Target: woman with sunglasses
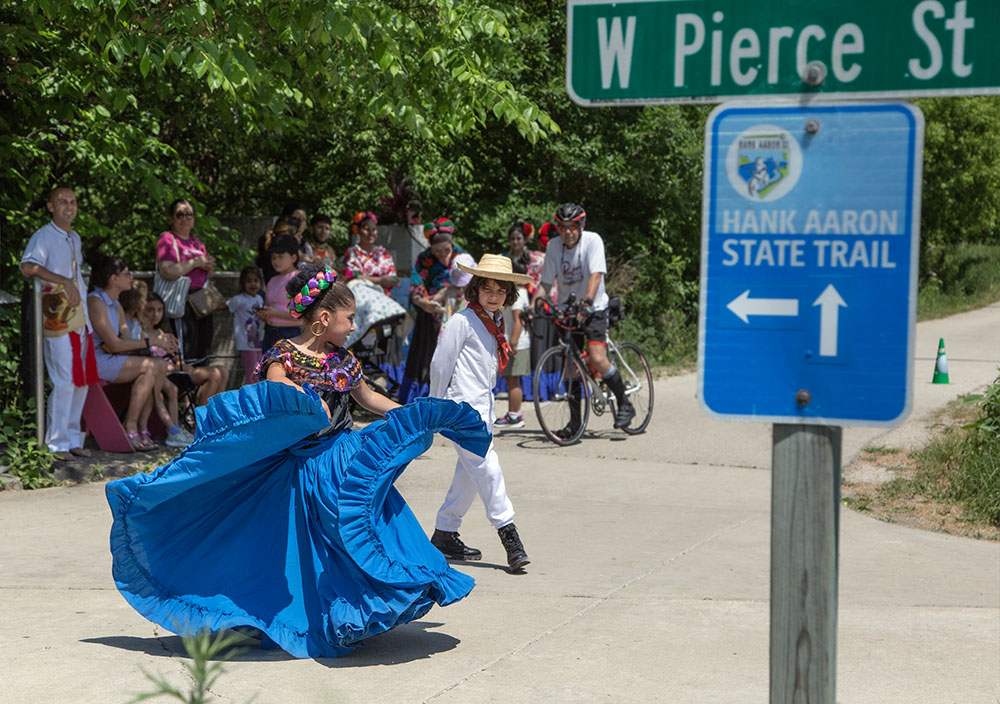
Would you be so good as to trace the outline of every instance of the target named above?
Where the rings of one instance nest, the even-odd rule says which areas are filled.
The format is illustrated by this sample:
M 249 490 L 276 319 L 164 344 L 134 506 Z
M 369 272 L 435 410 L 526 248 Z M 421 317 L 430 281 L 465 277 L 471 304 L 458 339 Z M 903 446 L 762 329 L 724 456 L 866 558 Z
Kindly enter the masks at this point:
M 193 205 L 187 199 L 177 199 L 170 204 L 168 211 L 170 218 L 170 228 L 161 234 L 156 247 L 156 259 L 159 272 L 163 278 L 172 281 L 184 275 L 191 280 L 189 294 L 204 287 L 216 265 L 216 260 L 208 254 L 205 246 L 193 233 L 195 213 Z M 183 357 L 187 359 L 203 358 L 208 355 L 214 332 L 211 314 L 199 319 L 189 302 L 180 323 L 182 330 Z

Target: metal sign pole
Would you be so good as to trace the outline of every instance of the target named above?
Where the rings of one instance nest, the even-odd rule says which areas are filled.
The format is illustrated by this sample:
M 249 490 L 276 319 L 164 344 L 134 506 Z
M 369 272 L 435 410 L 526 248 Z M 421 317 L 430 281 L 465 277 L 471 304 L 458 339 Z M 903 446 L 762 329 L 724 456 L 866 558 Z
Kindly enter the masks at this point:
M 770 704 L 788 704 L 800 702 L 835 704 L 837 615 L 838 611 L 838 564 L 842 429 L 838 426 L 775 424 L 773 428 L 772 469 L 770 625 Z
M 34 337 L 34 375 L 36 407 L 36 436 L 39 447 L 44 447 L 45 427 L 44 367 L 43 357 L 44 353 L 43 347 L 44 343 L 41 295 L 41 279 L 33 278 L 33 314 L 34 324 L 32 333 Z

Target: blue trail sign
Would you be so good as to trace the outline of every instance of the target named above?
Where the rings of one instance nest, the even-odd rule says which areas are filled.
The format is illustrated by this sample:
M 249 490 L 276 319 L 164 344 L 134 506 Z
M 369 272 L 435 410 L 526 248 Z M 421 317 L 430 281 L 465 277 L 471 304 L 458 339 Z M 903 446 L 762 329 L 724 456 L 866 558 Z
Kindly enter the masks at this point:
M 699 400 L 708 414 L 729 419 L 838 425 L 894 425 L 909 415 L 911 401 L 923 133 L 923 114 L 907 103 L 828 103 L 718 106 L 707 122 L 704 184 L 699 347 Z

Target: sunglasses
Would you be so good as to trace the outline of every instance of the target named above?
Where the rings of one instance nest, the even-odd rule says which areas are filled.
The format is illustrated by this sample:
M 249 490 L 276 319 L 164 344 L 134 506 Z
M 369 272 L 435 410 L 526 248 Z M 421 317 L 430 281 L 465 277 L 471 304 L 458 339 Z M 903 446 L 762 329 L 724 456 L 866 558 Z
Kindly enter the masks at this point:
M 194 213 L 189 211 L 181 211 L 174 213 L 174 217 L 178 219 L 185 219 L 194 218 Z

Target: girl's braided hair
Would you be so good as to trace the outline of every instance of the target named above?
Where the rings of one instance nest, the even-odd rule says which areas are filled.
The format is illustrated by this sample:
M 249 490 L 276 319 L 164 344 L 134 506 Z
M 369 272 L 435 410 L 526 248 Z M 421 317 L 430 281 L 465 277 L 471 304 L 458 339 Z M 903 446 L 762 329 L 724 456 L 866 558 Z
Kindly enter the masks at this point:
M 347 286 L 338 280 L 336 272 L 330 267 L 305 264 L 300 267 L 295 275 L 286 285 L 286 294 L 289 300 L 288 307 L 290 316 L 296 319 L 304 317 L 311 320 L 322 310 L 336 311 L 354 305 L 354 295 Z

